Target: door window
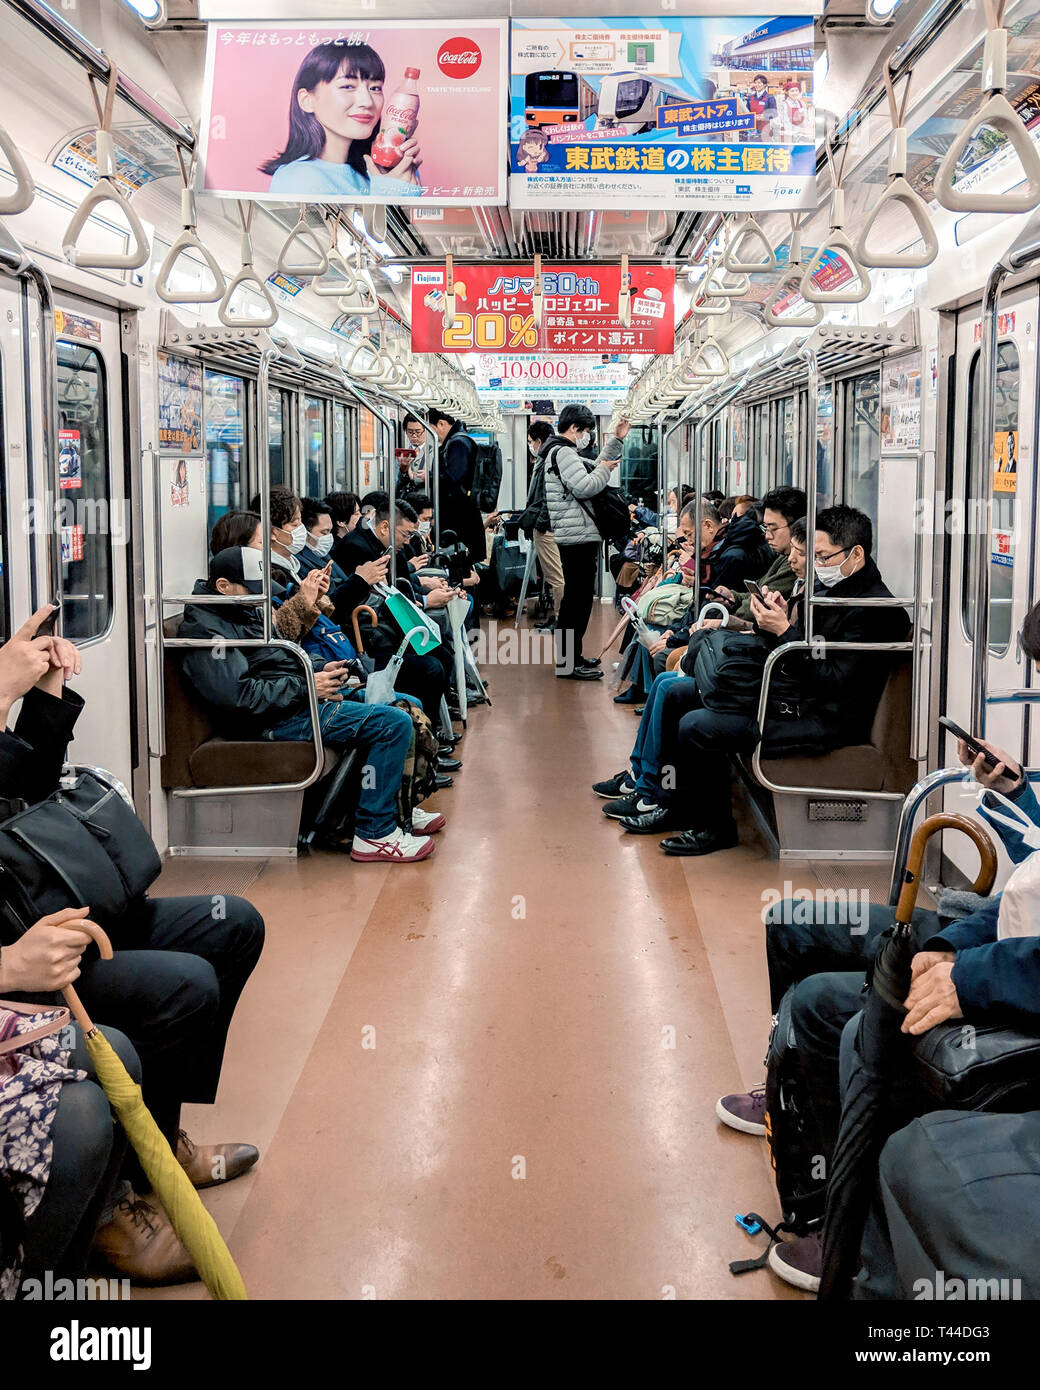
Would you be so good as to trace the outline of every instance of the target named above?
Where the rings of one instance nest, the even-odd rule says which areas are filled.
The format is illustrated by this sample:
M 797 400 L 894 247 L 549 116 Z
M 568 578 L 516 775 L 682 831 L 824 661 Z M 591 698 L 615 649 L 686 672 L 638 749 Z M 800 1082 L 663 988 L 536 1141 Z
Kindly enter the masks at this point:
M 341 403 L 333 403 L 333 490 L 347 490 L 347 430 L 346 407 Z
M 975 545 L 979 525 L 985 523 L 982 508 L 988 503 L 992 505 L 989 637 L 989 649 L 995 655 L 1004 655 L 1010 646 L 1013 622 L 1013 586 L 1016 540 L 1015 523 L 1019 445 L 1019 401 L 1020 359 L 1015 343 L 1008 341 L 998 344 L 997 379 L 992 457 L 984 461 L 981 443 L 979 398 L 981 353 L 976 351 L 971 366 L 968 397 L 969 465 L 966 469 L 965 518 L 962 611 L 967 635 L 972 636 L 974 620 L 974 597 L 976 580 Z
M 845 448 L 844 453 L 845 503 L 867 513 L 877 531 L 880 451 L 879 416 L 880 392 L 880 374 L 875 371 L 858 376 L 845 383 Z
M 242 378 L 208 370 L 205 374 L 206 438 L 208 493 L 208 526 L 210 530 L 218 518 L 231 510 L 241 509 L 243 505 L 245 413 L 245 384 Z
M 817 513 L 833 504 L 834 424 L 834 393 L 832 385 L 820 386 L 817 402 L 816 459 L 817 457 L 816 500 Z
M 57 351 L 58 370 L 60 523 L 61 527 L 63 631 L 66 636 L 79 642 L 99 638 L 109 629 L 113 615 L 113 537 L 128 539 L 126 516 L 114 514 L 123 504 L 112 501 L 107 432 L 107 388 L 101 356 L 92 348 L 60 340 Z
M 323 484 L 325 465 L 325 403 L 323 399 L 309 396 L 305 398 L 305 422 L 306 468 L 305 488 L 306 494 L 311 497 L 321 497 L 324 491 Z
M 776 485 L 792 485 L 794 476 L 795 422 L 795 401 L 793 395 L 782 399 L 777 405 L 778 419 L 778 451 L 776 481 Z
M 286 435 L 284 426 L 285 410 L 285 396 L 279 389 L 269 389 L 268 394 L 268 437 L 271 486 L 284 485 L 286 481 L 287 458 L 286 453 Z

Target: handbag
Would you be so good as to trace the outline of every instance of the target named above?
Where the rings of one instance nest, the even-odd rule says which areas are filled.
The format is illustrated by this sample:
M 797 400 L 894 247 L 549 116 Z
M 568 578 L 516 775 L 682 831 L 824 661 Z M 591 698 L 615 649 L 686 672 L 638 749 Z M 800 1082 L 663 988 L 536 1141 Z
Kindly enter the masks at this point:
M 78 772 L 45 800 L 30 806 L 16 802 L 21 807 L 0 824 L 0 893 L 19 933 L 40 918 L 63 908 L 89 906 L 92 919 L 103 926 L 115 922 L 150 886 L 161 872 L 161 859 L 150 836 L 120 791 L 107 787 L 89 772 Z
M 565 493 L 575 501 L 592 521 L 604 542 L 619 542 L 628 536 L 631 524 L 631 519 L 628 507 L 616 489 L 608 484 L 598 493 L 587 499 L 577 498 L 563 481 L 553 450 L 551 466 L 556 474 Z M 586 463 L 586 471 L 591 473 L 596 465 L 589 466 L 587 459 L 582 461 Z
M 995 1111 L 1019 1111 L 1040 1108 L 1040 1035 L 1024 1033 L 1010 1026 L 986 1025 L 973 1026 L 965 1018 L 937 1024 L 913 1040 L 913 1062 L 918 1081 L 941 1108 Z

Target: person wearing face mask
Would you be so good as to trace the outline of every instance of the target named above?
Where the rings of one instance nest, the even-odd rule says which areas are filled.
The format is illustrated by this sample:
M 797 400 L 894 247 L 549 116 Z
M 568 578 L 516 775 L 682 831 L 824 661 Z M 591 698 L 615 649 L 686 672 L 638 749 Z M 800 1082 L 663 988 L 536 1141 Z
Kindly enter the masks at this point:
M 486 556 L 487 541 L 481 512 L 472 494 L 477 470 L 477 444 L 467 432 L 463 422 L 441 410 L 431 409 L 427 417 L 440 443 L 439 456 L 437 461 L 440 511 L 439 521 L 441 532 L 451 531 L 468 551 L 472 562 L 482 561 Z M 427 482 L 431 481 L 427 470 Z
M 546 628 L 555 628 L 557 614 L 563 598 L 565 583 L 559 549 L 553 532 L 546 497 L 544 461 L 541 457 L 541 450 L 554 433 L 551 425 L 543 420 L 534 420 L 528 427 L 528 446 L 532 464 L 531 478 L 525 509 L 519 520 L 519 527 L 532 540 L 543 577 L 552 594 L 553 611 Z
M 602 540 L 589 501 L 611 484 L 612 474 L 619 464 L 630 423 L 622 419 L 615 433 L 606 435 L 597 462 L 591 467 L 579 452 L 588 446 L 596 421 L 589 409 L 580 403 L 565 406 L 558 417 L 557 432 L 546 441 L 539 455 L 544 465 L 546 502 L 552 529 L 560 554 L 565 587 L 556 627 L 556 678 L 589 681 L 603 679 L 598 658 L 585 658 L 582 645 L 592 611 Z

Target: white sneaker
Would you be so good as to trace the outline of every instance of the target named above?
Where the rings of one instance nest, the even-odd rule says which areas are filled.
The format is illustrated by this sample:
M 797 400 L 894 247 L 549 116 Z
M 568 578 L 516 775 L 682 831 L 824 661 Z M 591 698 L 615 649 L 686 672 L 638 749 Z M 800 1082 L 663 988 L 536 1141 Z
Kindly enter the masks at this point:
M 403 863 L 421 861 L 433 854 L 435 847 L 431 837 L 411 835 L 396 827 L 389 835 L 375 839 L 367 840 L 355 835 L 352 843 L 351 858 L 359 862 L 388 862 Z
M 434 812 L 427 812 L 416 806 L 412 812 L 412 829 L 413 833 L 429 835 L 436 833 L 444 828 L 446 824 L 446 820 L 442 813 Z

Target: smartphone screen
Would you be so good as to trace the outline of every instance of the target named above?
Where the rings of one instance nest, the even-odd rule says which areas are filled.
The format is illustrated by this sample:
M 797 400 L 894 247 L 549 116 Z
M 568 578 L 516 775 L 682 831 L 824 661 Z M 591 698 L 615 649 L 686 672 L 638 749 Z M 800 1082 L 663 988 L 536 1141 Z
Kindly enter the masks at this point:
M 51 599 L 52 611 L 40 624 L 36 631 L 36 636 L 40 637 L 53 636 L 57 620 L 60 613 L 60 603 L 56 600 Z
M 983 747 L 977 739 L 951 720 L 944 716 L 940 716 L 939 724 L 957 738 L 963 741 L 974 756 L 982 755 L 987 766 L 994 769 L 998 764 L 998 760 Z
M 745 586 L 748 592 L 752 594 L 759 599 L 764 601 L 764 595 L 760 585 L 756 581 L 750 580 L 745 580 Z

